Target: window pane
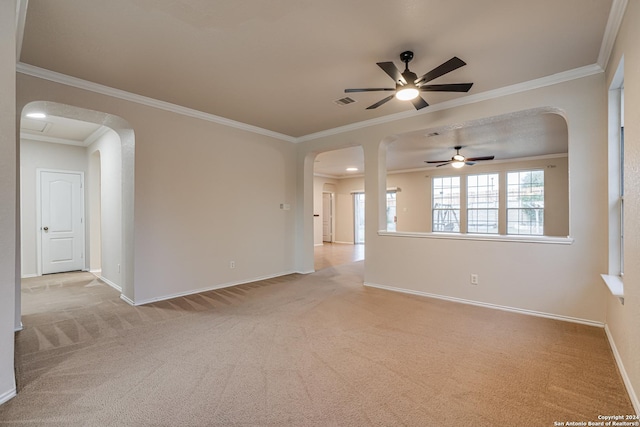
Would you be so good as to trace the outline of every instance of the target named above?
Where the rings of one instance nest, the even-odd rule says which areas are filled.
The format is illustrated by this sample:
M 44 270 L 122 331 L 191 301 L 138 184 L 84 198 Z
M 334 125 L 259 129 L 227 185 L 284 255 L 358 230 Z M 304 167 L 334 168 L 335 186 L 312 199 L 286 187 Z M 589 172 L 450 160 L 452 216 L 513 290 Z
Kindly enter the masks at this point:
M 491 174 L 471 175 L 467 177 L 467 231 L 470 233 L 498 233 L 499 184 L 499 173 Z
M 432 230 L 435 232 L 460 232 L 460 227 L 459 221 L 460 213 L 460 177 L 435 177 L 432 181 L 432 219 Z
M 396 191 L 388 191 L 387 194 L 387 231 L 396 231 L 396 224 L 397 220 L 396 213 Z
M 538 235 L 544 235 L 544 170 L 533 170 L 529 171 L 507 172 L 507 234 Z

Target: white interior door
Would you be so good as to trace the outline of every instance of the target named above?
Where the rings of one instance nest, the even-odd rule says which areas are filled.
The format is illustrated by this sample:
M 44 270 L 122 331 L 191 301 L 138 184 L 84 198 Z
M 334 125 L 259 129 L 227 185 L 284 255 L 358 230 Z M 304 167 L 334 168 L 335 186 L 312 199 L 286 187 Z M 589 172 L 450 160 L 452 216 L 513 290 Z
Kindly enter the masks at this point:
M 83 176 L 82 172 L 60 172 L 40 171 L 40 196 L 41 218 L 40 222 L 42 274 L 54 273 L 80 270 L 84 268 L 84 225 Z
M 323 193 L 323 219 L 322 217 L 323 225 L 323 242 L 333 242 L 332 224 L 333 222 L 332 213 L 333 209 L 332 204 L 332 193 Z

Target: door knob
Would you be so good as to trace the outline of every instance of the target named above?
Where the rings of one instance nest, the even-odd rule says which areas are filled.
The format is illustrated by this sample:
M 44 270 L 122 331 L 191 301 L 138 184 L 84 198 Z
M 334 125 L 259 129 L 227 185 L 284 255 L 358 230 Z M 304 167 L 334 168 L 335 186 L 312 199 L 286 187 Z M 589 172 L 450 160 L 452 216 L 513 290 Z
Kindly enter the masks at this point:
M 42 228 L 44 229 L 43 230 L 46 232 L 47 232 L 49 228 L 46 226 Z

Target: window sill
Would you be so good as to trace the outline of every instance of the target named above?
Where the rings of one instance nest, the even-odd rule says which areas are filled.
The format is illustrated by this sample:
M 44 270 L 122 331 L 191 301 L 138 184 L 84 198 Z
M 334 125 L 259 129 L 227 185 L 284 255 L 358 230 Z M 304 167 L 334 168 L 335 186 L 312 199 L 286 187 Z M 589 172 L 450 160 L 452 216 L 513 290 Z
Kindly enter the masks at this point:
M 529 243 L 558 244 L 565 245 L 569 245 L 573 243 L 574 239 L 570 237 L 534 236 L 498 235 L 471 234 L 457 233 L 440 233 L 412 232 L 389 232 L 385 230 L 378 231 L 378 236 L 387 236 L 404 237 L 419 238 L 436 239 L 459 240 L 490 241 L 506 242 Z
M 607 286 L 613 296 L 617 297 L 624 306 L 624 290 L 622 277 L 613 275 L 600 274 L 603 280 Z

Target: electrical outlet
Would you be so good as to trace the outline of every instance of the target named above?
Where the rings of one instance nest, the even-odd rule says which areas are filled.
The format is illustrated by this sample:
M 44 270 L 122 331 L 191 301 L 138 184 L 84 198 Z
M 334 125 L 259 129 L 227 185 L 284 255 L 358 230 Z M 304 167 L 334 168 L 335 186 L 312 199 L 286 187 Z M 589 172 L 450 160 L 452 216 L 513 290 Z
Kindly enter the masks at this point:
M 470 283 L 473 285 L 478 285 L 478 274 L 471 274 L 470 277 Z
M 235 261 L 230 261 L 229 266 L 230 269 L 235 269 L 236 267 Z

